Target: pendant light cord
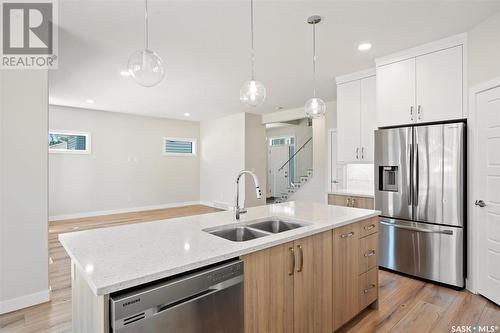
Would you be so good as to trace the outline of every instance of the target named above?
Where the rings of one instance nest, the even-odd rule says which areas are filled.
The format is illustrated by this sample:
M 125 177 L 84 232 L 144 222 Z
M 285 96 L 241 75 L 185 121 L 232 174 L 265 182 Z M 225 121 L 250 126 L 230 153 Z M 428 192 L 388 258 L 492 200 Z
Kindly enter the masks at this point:
M 145 14 L 144 12 L 145 18 L 145 49 L 148 50 L 149 50 L 149 34 L 148 17 L 148 2 L 149 1 L 145 0 Z
M 315 32 L 315 27 L 316 23 L 314 23 L 312 24 L 313 28 L 313 97 L 316 97 L 316 51 Z
M 253 0 L 251 0 L 250 3 L 250 11 L 251 9 L 250 18 L 251 38 L 251 79 L 253 82 L 254 78 L 254 65 L 255 61 L 254 42 L 254 15 Z

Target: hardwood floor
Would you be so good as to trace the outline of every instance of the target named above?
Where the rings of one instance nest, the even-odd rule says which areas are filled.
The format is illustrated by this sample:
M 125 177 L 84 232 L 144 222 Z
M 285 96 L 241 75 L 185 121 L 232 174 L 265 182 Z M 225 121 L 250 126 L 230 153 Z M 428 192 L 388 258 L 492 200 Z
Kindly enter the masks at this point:
M 480 296 L 464 291 L 457 291 L 384 271 L 379 272 L 379 308 L 366 310 L 357 318 L 341 328 L 338 332 L 410 332 L 414 333 L 435 332 L 451 332 L 451 325 L 486 325 L 500 326 L 500 307 Z M 71 299 L 70 260 L 57 239 L 59 233 L 165 219 L 169 218 L 214 212 L 219 210 L 195 204 L 190 206 L 133 213 L 129 213 L 54 222 L 49 222 L 49 279 L 52 290 L 50 302 L 5 314 L 0 316 L 0 333 L 37 332 L 69 332 L 71 328 Z

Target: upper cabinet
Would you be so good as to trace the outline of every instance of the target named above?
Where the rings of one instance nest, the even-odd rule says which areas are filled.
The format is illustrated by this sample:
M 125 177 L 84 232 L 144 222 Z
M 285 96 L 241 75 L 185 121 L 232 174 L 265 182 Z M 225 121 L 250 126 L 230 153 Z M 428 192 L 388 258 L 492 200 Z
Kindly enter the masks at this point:
M 465 35 L 459 35 L 425 45 L 377 60 L 376 76 L 377 86 L 376 92 L 377 120 L 377 126 L 382 127 L 462 119 L 466 117 L 466 113 L 464 109 L 465 87 L 464 70 L 466 65 L 464 57 Z
M 337 144 L 338 152 L 337 159 L 339 163 L 362 162 L 373 162 L 375 119 L 376 115 L 375 111 L 376 103 L 375 87 L 376 83 L 373 70 L 356 73 L 337 78 L 337 130 L 338 135 Z

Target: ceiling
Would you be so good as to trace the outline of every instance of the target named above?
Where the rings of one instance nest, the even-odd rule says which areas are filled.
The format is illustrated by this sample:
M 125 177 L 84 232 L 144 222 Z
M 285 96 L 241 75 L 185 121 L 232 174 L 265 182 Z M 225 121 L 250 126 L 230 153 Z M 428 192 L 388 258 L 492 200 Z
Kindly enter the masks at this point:
M 120 76 L 120 71 L 126 70 L 129 54 L 144 46 L 143 1 L 89 1 L 59 0 L 59 68 L 50 72 L 50 103 L 60 105 L 191 120 L 201 120 L 244 111 L 263 113 L 271 112 L 280 107 L 288 108 L 301 106 L 312 95 L 311 28 L 306 22 L 308 15 L 317 14 L 325 19 L 317 28 L 317 84 L 319 96 L 326 100 L 335 100 L 335 76 L 374 67 L 373 59 L 396 51 L 466 31 L 500 9 L 500 1 L 255 1 L 255 22 L 256 78 L 265 84 L 268 94 L 264 105 L 257 108 L 247 108 L 239 102 L 239 87 L 250 77 L 249 54 L 249 1 L 150 1 L 150 48 L 160 54 L 166 65 L 166 76 L 159 85 L 149 88 L 140 87 L 130 78 Z M 357 45 L 364 41 L 372 42 L 373 48 L 366 52 L 357 51 Z M 87 98 L 94 100 L 94 104 L 86 103 Z M 189 118 L 184 117 L 185 112 L 192 114 Z

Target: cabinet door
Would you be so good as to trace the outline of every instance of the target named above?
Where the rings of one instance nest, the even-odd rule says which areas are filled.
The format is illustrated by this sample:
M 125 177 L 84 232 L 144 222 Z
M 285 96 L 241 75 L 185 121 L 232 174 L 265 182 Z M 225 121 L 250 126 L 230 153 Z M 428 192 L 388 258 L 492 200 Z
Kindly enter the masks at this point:
M 360 160 L 360 121 L 361 103 L 360 96 L 361 92 L 360 87 L 360 80 L 356 80 L 349 82 L 337 85 L 337 126 L 338 134 L 337 138 L 338 156 L 337 155 L 338 161 L 346 163 Z
M 271 332 L 286 333 L 293 332 L 294 322 L 294 290 L 293 267 L 293 253 L 294 243 L 291 242 L 243 256 L 244 266 L 244 291 L 245 333 Z
M 351 197 L 341 195 L 329 194 L 328 197 L 328 204 L 331 205 L 343 206 L 350 207 L 352 202 Z
M 416 64 L 417 122 L 427 122 L 458 119 L 463 118 L 463 65 L 462 46 L 458 46 L 416 57 Z
M 372 198 L 360 197 L 352 197 L 351 200 L 351 206 L 357 208 L 370 209 L 374 209 L 374 203 Z
M 305 332 L 330 333 L 333 332 L 332 308 L 333 304 L 332 283 L 332 232 L 328 231 L 320 234 L 308 237 L 295 241 L 296 268 L 294 278 L 294 332 L 298 333 Z
M 370 162 L 374 162 L 374 131 L 376 127 L 376 80 L 375 76 L 361 79 L 361 110 L 360 123 L 361 149 L 360 156 L 362 161 Z
M 377 67 L 376 72 L 376 94 L 377 116 L 377 125 L 380 127 L 407 124 L 414 122 L 415 117 L 412 120 L 411 112 L 415 113 L 415 57 L 405 60 Z
M 359 263 L 358 259 L 359 255 L 359 242 L 358 235 L 360 226 L 357 223 L 334 229 L 333 234 L 333 308 L 334 331 L 356 315 L 359 309 L 358 280 Z

